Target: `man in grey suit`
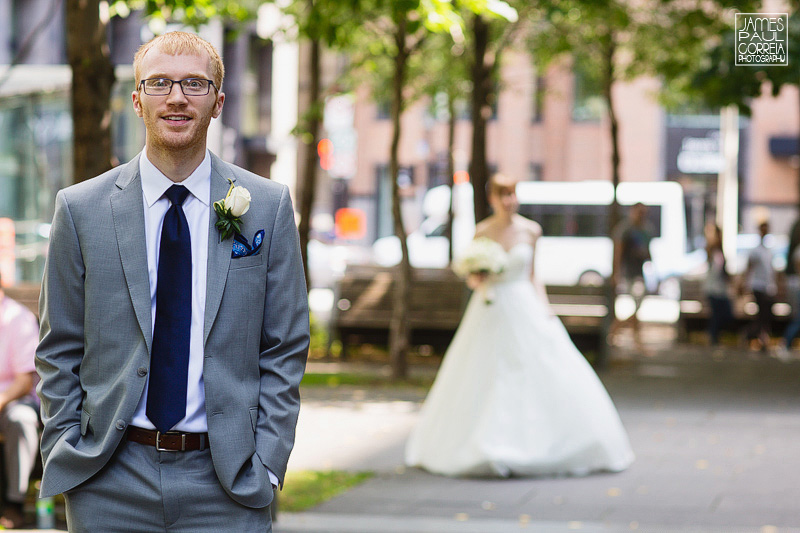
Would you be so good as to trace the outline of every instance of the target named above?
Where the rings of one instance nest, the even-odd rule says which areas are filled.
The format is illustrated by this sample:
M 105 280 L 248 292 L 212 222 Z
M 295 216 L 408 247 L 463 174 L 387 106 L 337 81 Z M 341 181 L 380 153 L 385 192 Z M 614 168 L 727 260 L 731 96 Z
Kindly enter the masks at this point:
M 287 188 L 221 161 L 206 149 L 207 127 L 222 112 L 223 63 L 213 46 L 191 33 L 171 32 L 143 45 L 134 58 L 136 88 L 132 95 L 134 109 L 146 126 L 145 150 L 126 165 L 58 192 L 41 295 L 41 337 L 36 359 L 44 425 L 42 497 L 65 493 L 69 531 L 104 532 L 245 532 L 272 531 L 268 511 L 275 488 L 282 483 L 293 442 L 299 407 L 299 383 L 304 371 L 309 339 L 307 297 L 292 206 Z

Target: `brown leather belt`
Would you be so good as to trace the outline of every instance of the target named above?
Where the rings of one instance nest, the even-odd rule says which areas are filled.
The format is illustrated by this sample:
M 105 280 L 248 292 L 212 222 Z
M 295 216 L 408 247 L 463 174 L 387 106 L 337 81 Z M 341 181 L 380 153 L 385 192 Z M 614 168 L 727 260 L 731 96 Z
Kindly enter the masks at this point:
M 134 442 L 150 446 L 155 446 L 158 451 L 195 451 L 205 449 L 208 445 L 208 433 L 188 433 L 172 432 L 162 433 L 158 431 L 145 429 L 133 426 L 129 426 L 127 434 L 127 439 Z

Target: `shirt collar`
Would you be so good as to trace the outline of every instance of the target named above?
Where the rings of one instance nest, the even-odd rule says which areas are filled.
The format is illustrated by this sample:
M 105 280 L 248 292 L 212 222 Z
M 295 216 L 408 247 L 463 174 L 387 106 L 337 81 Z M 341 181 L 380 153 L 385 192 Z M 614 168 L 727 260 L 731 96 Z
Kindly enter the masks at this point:
M 175 183 L 168 178 L 147 158 L 146 150 L 143 150 L 139 162 L 139 167 L 144 195 L 146 203 L 150 207 L 163 196 L 166 190 Z M 206 206 L 210 205 L 210 186 L 211 162 L 209 151 L 206 150 L 205 157 L 198 167 L 180 184 L 187 188 L 191 194 Z

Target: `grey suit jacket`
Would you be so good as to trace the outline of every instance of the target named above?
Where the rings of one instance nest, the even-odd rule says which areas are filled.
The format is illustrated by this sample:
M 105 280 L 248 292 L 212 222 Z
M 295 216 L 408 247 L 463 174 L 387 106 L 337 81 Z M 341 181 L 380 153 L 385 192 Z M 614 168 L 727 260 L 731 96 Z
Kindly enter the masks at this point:
M 138 156 L 129 163 L 58 192 L 40 301 L 41 337 L 36 357 L 43 420 L 42 451 L 45 466 L 40 493 L 45 497 L 67 491 L 90 478 L 105 465 L 121 441 L 143 392 L 150 363 L 152 336 L 150 291 L 147 267 L 142 190 Z M 232 239 L 220 242 L 212 208 L 209 224 L 209 245 L 204 337 L 204 381 L 210 448 L 216 473 L 224 489 L 240 504 L 256 508 L 267 506 L 273 497 L 266 466 L 283 479 L 293 443 L 299 408 L 299 383 L 304 372 L 309 340 L 307 296 L 293 211 L 288 188 L 229 164 L 212 155 L 211 202 L 224 198 L 229 186 L 228 178 L 251 191 L 251 208 L 243 217 L 243 234 L 250 240 L 260 228 L 266 233 L 259 255 L 231 259 Z

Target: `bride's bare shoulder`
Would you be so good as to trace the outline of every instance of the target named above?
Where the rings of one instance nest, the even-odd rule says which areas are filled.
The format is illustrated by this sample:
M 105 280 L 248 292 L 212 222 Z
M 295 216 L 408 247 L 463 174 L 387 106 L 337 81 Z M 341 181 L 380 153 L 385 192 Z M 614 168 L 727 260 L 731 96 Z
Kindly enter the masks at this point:
M 534 239 L 540 237 L 542 233 L 542 229 L 540 224 L 532 220 L 518 214 L 515 218 L 515 222 L 519 224 L 526 232 L 529 232 Z

